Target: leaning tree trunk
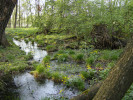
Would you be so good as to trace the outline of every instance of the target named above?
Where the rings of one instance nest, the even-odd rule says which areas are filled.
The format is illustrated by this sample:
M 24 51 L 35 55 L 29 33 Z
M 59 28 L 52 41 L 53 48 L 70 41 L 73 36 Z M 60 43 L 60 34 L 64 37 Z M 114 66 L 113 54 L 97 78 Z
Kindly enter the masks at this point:
M 103 82 L 96 85 L 95 85 L 89 89 L 82 93 L 82 94 L 72 98 L 71 100 L 93 100 L 91 99 L 96 100 L 121 100 L 133 82 L 133 76 L 132 78 L 133 74 L 133 35 L 131 40 L 127 45 L 125 49 L 125 50 L 116 64 L 109 74 L 109 75 Z
M 18 0 L 0 0 L 0 45 L 3 45 L 4 47 L 9 46 L 9 44 L 5 36 L 5 29 L 11 16 L 13 10 L 17 1 Z

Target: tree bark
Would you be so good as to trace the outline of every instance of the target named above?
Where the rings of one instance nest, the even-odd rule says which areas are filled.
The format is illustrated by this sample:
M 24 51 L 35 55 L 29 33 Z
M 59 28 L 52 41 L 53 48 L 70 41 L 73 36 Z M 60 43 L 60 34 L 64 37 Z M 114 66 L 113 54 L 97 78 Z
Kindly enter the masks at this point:
M 82 94 L 72 98 L 71 100 L 93 100 L 91 99 L 96 100 L 121 100 L 133 82 L 133 77 L 132 79 L 133 73 L 133 35 L 131 40 L 127 45 L 124 52 L 122 54 L 120 58 L 116 64 L 111 71 L 106 79 L 106 80 L 103 81 L 103 83 L 100 83 L 95 85 L 89 89 L 82 93 Z
M 97 83 L 99 84 L 96 84 L 89 89 L 86 90 L 81 94 L 72 98 L 71 100 L 92 100 L 93 98 L 96 94 L 102 83 Z
M 6 38 L 5 33 L 5 29 L 11 16 L 13 10 L 17 1 L 18 0 L 0 0 L 0 12 L 1 10 L 0 15 L 0 45 L 5 46 L 3 47 L 9 46 L 9 44 Z
M 17 19 L 18 7 L 18 1 L 16 4 L 16 8 L 15 17 L 14 28 L 16 28 L 17 23 Z
M 21 1 L 19 0 L 19 29 L 21 24 L 20 22 L 21 18 L 21 9 L 20 11 L 21 7 L 20 9 L 21 3 Z

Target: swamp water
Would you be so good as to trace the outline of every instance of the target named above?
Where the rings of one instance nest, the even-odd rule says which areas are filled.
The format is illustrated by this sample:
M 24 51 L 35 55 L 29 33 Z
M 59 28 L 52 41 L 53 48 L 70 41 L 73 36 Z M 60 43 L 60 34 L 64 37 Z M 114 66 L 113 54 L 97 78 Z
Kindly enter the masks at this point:
M 20 100 L 43 100 L 43 98 L 50 97 L 51 99 L 49 100 L 53 100 L 52 99 L 53 98 L 57 98 L 57 100 L 59 100 L 59 98 L 63 96 L 64 97 L 68 98 L 69 99 L 74 96 L 76 96 L 78 92 L 75 90 L 70 88 L 66 88 L 63 84 L 57 84 L 56 82 L 56 84 L 51 80 L 47 80 L 49 79 L 44 80 L 44 83 L 40 83 L 36 81 L 34 77 L 30 74 L 28 73 L 30 72 L 26 72 L 19 75 L 17 75 L 14 77 L 14 81 L 15 85 L 19 88 L 16 90 L 19 94 L 19 96 Z M 31 52 L 33 56 L 33 60 L 38 61 L 42 61 L 42 60 L 47 54 L 48 53 L 44 50 L 42 50 L 38 48 L 36 43 L 35 42 L 33 46 L 31 42 L 30 42 L 26 44 L 24 40 L 18 41 L 14 39 L 13 38 L 14 43 L 21 48 L 21 50 L 25 51 L 27 55 L 30 51 Z M 61 90 L 65 90 L 64 91 L 60 93 Z

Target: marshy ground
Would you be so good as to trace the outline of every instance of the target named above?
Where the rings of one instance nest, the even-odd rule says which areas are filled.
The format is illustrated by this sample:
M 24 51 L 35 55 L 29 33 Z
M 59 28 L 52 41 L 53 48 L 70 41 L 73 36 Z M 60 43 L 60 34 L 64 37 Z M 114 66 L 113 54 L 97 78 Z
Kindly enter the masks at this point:
M 12 46 L 5 48 L 0 47 L 0 78 L 1 76 L 0 83 L 0 90 L 4 91 L 5 89 L 6 91 L 5 79 L 3 79 L 5 75 L 17 76 L 19 77 L 15 77 L 15 81 L 18 80 L 18 83 L 21 77 L 23 79 L 29 76 L 33 83 L 35 83 L 36 84 L 31 84 L 36 86 L 37 82 L 41 83 L 45 82 L 53 85 L 46 86 L 54 90 L 54 88 L 48 86 L 54 86 L 53 84 L 57 84 L 58 92 L 55 94 L 60 94 L 58 100 L 59 98 L 62 100 L 67 99 L 71 99 L 66 96 L 67 90 L 69 94 L 71 91 L 66 89 L 72 88 L 71 89 L 75 91 L 75 94 L 81 93 L 81 92 L 90 87 L 96 83 L 105 79 L 108 74 L 110 70 L 115 64 L 123 50 L 124 49 L 106 50 L 108 49 L 104 50 L 95 49 L 94 46 L 89 43 L 89 41 L 82 39 L 81 40 L 77 39 L 74 35 L 59 34 L 45 35 L 41 34 L 37 34 L 37 29 L 35 28 L 20 28 L 16 29 L 7 29 L 6 31 L 8 35 L 8 38 Z M 123 99 L 124 100 L 132 100 L 133 96 L 133 84 Z M 21 93 L 20 92 L 21 88 L 25 88 L 18 85 L 16 85 L 18 88 L 20 95 Z M 31 89 L 33 95 L 35 93 L 39 93 L 43 90 L 37 91 L 32 91 Z M 45 96 L 43 100 L 49 100 L 50 95 L 49 97 Z M 20 83 L 24 82 L 21 79 Z M 26 70 L 29 72 L 25 74 Z M 24 72 L 23 76 L 21 76 L 23 72 Z M 63 87 L 58 87 L 58 85 Z M 44 90 L 45 92 L 45 88 L 43 88 Z M 1 96 L 1 98 L 5 98 L 3 97 Z M 1 91 L 0 96 L 2 93 Z M 39 99 L 37 100 L 40 100 L 40 96 Z M 63 89 L 64 86 L 65 89 Z

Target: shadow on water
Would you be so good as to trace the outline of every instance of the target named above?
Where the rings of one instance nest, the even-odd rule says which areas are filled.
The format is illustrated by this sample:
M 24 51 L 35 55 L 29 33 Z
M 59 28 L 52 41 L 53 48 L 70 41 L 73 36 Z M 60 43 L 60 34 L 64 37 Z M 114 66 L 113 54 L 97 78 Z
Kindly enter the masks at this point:
M 55 99 L 59 100 L 59 98 L 63 96 L 64 97 L 68 98 L 68 99 L 72 97 L 77 95 L 78 91 L 70 88 L 66 88 L 63 84 L 57 84 L 56 82 L 56 84 L 51 80 L 46 79 L 45 78 L 44 83 L 41 83 L 37 82 L 33 76 L 27 72 L 14 76 L 14 82 L 17 87 L 18 88 L 13 90 L 19 94 L 19 98 L 18 100 L 42 100 L 44 98 L 48 97 L 53 98 L 57 98 Z M 35 42 L 33 46 L 31 42 L 30 42 L 26 44 L 24 40 L 18 41 L 14 39 L 13 38 L 14 43 L 20 47 L 21 49 L 22 50 L 26 52 L 27 55 L 30 51 L 31 52 L 33 56 L 33 60 L 38 61 L 40 62 L 47 54 L 48 53 L 44 50 L 42 50 L 38 48 L 36 43 Z M 60 93 L 61 90 L 65 90 L 64 91 Z M 14 99 L 16 100 L 18 99 Z

